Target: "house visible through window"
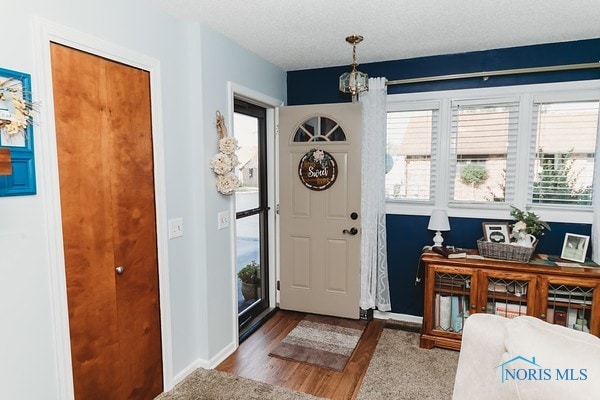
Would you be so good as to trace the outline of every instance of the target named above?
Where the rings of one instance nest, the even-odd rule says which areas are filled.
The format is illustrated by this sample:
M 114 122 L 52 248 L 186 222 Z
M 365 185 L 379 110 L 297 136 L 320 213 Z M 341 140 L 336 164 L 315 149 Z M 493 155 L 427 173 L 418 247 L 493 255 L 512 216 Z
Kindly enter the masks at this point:
M 479 202 L 504 202 L 506 199 L 508 159 L 508 154 L 514 154 L 516 146 L 518 104 L 514 103 L 506 104 L 464 105 L 457 104 L 453 107 L 452 114 L 451 159 L 452 164 L 451 185 L 454 201 Z
M 423 110 L 421 111 L 402 111 L 388 112 L 387 116 L 386 177 L 385 187 L 387 199 L 420 200 L 430 200 L 432 196 L 431 188 L 432 166 L 432 143 L 437 131 L 437 110 Z
M 600 81 L 591 81 L 481 89 L 392 95 L 388 95 L 386 173 L 385 188 L 389 213 L 430 213 L 432 207 L 453 209 L 453 213 L 468 216 L 487 216 L 491 218 L 505 218 L 510 206 L 539 208 L 544 214 L 557 221 L 591 221 L 595 175 L 595 159 L 599 126 Z
M 540 103 L 534 104 L 533 123 L 535 138 L 535 164 L 532 199 L 532 203 L 549 204 L 580 205 L 592 206 L 592 190 L 596 141 L 596 137 L 598 129 L 598 101 L 592 102 L 576 102 Z

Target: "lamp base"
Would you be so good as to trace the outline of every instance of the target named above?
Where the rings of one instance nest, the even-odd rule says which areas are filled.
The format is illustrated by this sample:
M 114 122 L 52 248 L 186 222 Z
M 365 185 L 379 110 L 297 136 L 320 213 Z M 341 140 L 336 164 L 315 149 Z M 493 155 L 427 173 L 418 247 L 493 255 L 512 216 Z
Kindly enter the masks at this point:
M 443 239 L 442 235 L 440 231 L 436 231 L 436 233 L 433 239 L 434 245 L 433 243 L 433 247 L 440 246 L 442 246 L 443 240 Z

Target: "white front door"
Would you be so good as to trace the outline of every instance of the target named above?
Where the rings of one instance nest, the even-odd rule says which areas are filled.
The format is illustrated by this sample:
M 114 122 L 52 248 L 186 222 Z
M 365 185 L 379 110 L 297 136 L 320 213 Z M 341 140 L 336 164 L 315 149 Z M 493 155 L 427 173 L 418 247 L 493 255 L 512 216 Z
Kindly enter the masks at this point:
M 361 166 L 360 162 L 361 122 L 361 104 L 331 104 L 283 107 L 279 110 L 280 228 L 280 307 L 284 309 L 351 318 L 359 318 L 360 274 L 360 208 Z

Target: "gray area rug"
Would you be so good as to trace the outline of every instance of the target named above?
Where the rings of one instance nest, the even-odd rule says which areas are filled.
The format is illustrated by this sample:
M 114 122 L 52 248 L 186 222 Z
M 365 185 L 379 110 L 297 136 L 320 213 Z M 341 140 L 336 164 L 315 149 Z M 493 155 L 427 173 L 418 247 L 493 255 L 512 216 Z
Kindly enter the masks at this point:
M 197 369 L 180 383 L 172 390 L 166 393 L 160 395 L 154 400 L 251 400 L 313 400 L 318 398 L 310 395 L 271 385 L 255 381 L 227 373 L 214 370 Z
M 289 334 L 268 355 L 310 364 L 339 371 L 344 369 L 366 327 L 366 321 L 346 319 L 317 315 L 307 314 Z
M 453 387 L 459 353 L 455 351 L 436 348 L 429 350 L 419 348 L 419 333 L 406 331 L 404 327 L 388 323 L 381 336 L 358 393 L 357 399 L 362 400 L 384 399 L 389 400 L 448 400 L 452 398 Z

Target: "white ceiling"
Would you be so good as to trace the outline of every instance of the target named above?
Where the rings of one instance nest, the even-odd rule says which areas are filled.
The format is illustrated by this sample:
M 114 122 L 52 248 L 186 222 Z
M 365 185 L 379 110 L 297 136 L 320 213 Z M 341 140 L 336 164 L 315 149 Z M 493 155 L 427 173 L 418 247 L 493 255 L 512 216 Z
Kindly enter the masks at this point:
M 153 0 L 169 12 L 187 21 L 197 21 L 223 34 L 239 44 L 287 71 L 351 64 L 351 46 L 345 42 L 345 37 L 352 34 L 362 34 L 365 39 L 357 48 L 358 63 L 410 58 L 516 46 L 596 38 L 600 38 L 600 0 L 344 0 Z

